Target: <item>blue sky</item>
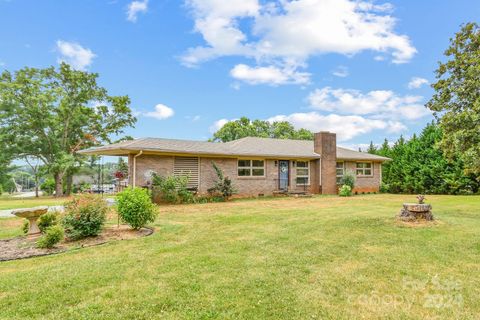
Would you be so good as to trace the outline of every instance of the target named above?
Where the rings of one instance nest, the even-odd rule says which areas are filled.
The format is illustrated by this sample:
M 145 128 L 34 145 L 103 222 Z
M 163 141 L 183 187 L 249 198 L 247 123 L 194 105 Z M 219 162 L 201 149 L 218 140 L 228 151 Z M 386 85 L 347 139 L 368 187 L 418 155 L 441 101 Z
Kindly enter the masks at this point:
M 395 139 L 401 134 L 408 137 L 422 129 L 432 118 L 423 105 L 433 93 L 429 85 L 434 79 L 434 70 L 449 42 L 461 23 L 475 21 L 480 15 L 480 1 L 393 1 L 355 2 L 347 0 L 300 0 L 296 1 L 230 0 L 147 0 L 132 1 L 122 0 L 43 1 L 0 0 L 0 69 L 16 70 L 25 66 L 46 67 L 65 59 L 77 68 L 100 73 L 100 82 L 112 94 L 129 95 L 138 118 L 137 126 L 126 131 L 134 137 L 159 137 L 203 140 L 209 138 L 217 125 L 244 116 L 255 119 L 286 120 L 313 131 L 326 130 L 338 132 L 339 144 L 353 147 L 371 142 L 381 143 L 384 138 Z

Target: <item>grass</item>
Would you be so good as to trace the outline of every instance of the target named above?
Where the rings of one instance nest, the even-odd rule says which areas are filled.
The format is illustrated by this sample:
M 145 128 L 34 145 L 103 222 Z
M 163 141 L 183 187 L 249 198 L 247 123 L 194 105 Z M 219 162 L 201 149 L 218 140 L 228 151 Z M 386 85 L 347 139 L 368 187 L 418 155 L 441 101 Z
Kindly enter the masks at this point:
M 319 197 L 308 199 L 268 199 L 209 204 L 162 207 L 155 225 L 157 231 L 152 236 L 134 240 L 121 241 L 52 256 L 0 263 L 0 318 L 7 319 L 316 319 L 477 319 L 480 312 L 480 237 L 480 196 L 428 196 L 427 201 L 432 203 L 438 222 L 433 226 L 411 227 L 396 223 L 393 218 L 405 201 L 412 201 L 414 196 L 382 195 L 366 195 L 351 198 Z M 2 228 L 17 228 L 21 225 L 18 219 L 0 220 Z
M 56 198 L 51 196 L 47 196 L 36 198 L 16 198 L 8 196 L 0 196 L 0 210 L 16 209 L 21 208 L 26 208 L 38 206 L 48 206 L 61 205 L 68 199 L 64 198 Z

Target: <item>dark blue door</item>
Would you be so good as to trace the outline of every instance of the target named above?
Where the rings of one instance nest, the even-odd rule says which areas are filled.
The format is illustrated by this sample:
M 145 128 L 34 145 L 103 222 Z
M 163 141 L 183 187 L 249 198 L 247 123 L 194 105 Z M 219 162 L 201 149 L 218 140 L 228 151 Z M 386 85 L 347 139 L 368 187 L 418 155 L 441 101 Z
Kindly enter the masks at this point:
M 289 181 L 289 161 L 287 160 L 280 160 L 279 163 L 279 190 L 286 190 L 288 189 Z

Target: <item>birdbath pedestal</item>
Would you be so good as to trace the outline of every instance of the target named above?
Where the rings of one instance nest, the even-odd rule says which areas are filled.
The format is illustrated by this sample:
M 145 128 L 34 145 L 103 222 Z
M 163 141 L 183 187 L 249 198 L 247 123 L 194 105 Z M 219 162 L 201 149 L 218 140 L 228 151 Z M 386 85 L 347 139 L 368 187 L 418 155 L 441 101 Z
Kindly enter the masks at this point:
M 407 203 L 403 203 L 403 207 L 398 216 L 401 220 L 408 221 L 414 221 L 419 219 L 423 219 L 429 221 L 435 220 L 432 213 L 432 206 L 429 204 Z
M 29 229 L 27 234 L 27 238 L 31 239 L 36 238 L 42 234 L 37 224 L 37 220 L 40 216 L 48 211 L 48 206 L 40 206 L 38 207 L 31 208 L 25 209 L 21 209 L 13 210 L 12 213 L 18 217 L 22 218 L 26 218 L 29 222 Z

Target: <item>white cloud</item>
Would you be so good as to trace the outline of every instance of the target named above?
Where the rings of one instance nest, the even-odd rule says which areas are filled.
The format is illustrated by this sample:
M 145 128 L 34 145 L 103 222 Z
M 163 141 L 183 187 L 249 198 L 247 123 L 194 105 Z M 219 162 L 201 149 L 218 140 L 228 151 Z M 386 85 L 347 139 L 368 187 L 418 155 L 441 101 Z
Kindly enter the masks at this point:
M 412 77 L 408 84 L 408 88 L 411 89 L 417 89 L 423 86 L 424 85 L 428 85 L 429 83 L 429 81 L 427 79 L 418 77 Z
M 265 84 L 276 85 L 292 83 L 295 84 L 304 84 L 309 83 L 310 75 L 309 73 L 301 72 L 297 71 L 293 68 L 284 67 L 282 69 L 274 66 L 262 67 L 251 67 L 244 64 L 237 64 L 230 72 L 231 76 L 236 79 L 251 84 Z
M 73 42 L 69 42 L 61 40 L 56 41 L 57 49 L 62 56 L 58 58 L 57 62 L 65 62 L 69 64 L 74 68 L 80 70 L 84 70 L 91 64 L 93 60 L 96 56 L 90 49 L 82 47 L 80 44 Z
M 348 68 L 344 66 L 339 66 L 334 70 L 333 69 L 332 73 L 334 76 L 341 77 L 347 77 L 349 74 Z
M 131 22 L 136 22 L 139 13 L 146 13 L 148 10 L 148 0 L 144 0 L 142 1 L 133 1 L 128 5 L 127 10 L 127 20 Z
M 171 108 L 163 104 L 157 104 L 154 111 L 144 113 L 145 116 L 148 117 L 154 118 L 159 120 L 163 120 L 172 117 L 174 114 L 174 110 Z
M 392 119 L 390 118 L 415 120 L 431 114 L 422 104 L 423 97 L 409 95 L 401 96 L 390 90 L 377 90 L 364 93 L 358 90 L 348 89 L 334 89 L 330 87 L 326 87 L 321 89 L 317 89 L 308 95 L 308 100 L 312 108 L 319 110 L 344 114 L 367 115 L 377 118 Z
M 313 112 L 303 113 L 295 113 L 288 115 L 279 115 L 269 118 L 268 121 L 289 121 L 296 129 L 304 128 L 314 132 L 325 131 L 335 132 L 339 141 L 347 141 L 359 135 L 369 133 L 375 130 L 386 130 L 392 133 L 397 133 L 407 129 L 404 125 L 397 121 L 391 121 L 376 119 L 372 119 L 355 115 L 339 115 L 335 114 L 323 115 L 314 111 Z
M 408 62 L 416 52 L 407 36 L 398 34 L 394 31 L 396 20 L 390 13 L 392 8 L 390 4 L 376 5 L 366 2 L 347 0 L 304 0 L 261 3 L 257 0 L 186 0 L 187 7 L 190 9 L 195 22 L 194 30 L 202 35 L 205 45 L 191 48 L 182 56 L 182 62 L 186 65 L 192 66 L 208 60 L 224 56 L 242 56 L 254 59 L 260 65 L 272 65 L 276 67 L 290 66 L 305 67 L 309 57 L 329 53 L 335 53 L 351 56 L 362 51 L 368 50 L 391 56 L 394 63 Z
M 220 129 L 227 123 L 235 120 L 222 119 L 220 119 L 216 121 L 210 127 L 209 129 L 210 133 L 214 133 Z

